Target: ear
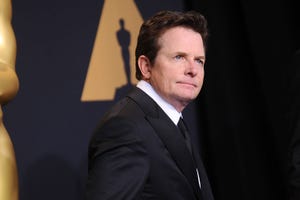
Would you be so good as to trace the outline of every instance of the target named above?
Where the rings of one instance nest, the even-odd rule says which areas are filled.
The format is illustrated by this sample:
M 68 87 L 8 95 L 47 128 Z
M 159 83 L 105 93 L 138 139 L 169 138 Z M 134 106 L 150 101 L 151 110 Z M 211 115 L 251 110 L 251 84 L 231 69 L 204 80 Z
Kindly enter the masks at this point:
M 147 80 L 150 79 L 151 75 L 151 65 L 149 60 L 146 56 L 142 55 L 138 58 L 138 65 L 141 72 L 143 76 L 143 79 Z

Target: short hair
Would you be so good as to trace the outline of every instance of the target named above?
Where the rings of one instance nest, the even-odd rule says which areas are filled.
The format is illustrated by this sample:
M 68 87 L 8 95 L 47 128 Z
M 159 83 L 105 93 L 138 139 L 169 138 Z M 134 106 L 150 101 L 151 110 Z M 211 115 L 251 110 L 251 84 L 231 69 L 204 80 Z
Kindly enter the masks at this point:
M 135 50 L 136 77 L 139 81 L 143 77 L 138 65 L 138 59 L 141 55 L 145 55 L 149 60 L 152 65 L 155 60 L 157 53 L 161 47 L 159 46 L 158 41 L 161 35 L 171 28 L 178 27 L 185 27 L 193 30 L 201 35 L 203 42 L 204 48 L 206 48 L 207 39 L 208 37 L 208 33 L 207 22 L 204 16 L 198 12 L 194 11 L 181 12 L 177 11 L 160 11 L 151 17 L 141 25 L 137 41 L 136 52 Z

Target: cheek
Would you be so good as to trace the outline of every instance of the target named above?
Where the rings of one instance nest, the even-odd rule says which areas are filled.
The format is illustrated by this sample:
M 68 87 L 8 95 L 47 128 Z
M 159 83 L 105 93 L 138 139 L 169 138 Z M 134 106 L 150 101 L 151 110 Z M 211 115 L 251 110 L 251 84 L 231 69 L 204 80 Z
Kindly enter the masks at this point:
M 204 73 L 205 75 L 204 70 L 205 69 L 200 69 L 202 70 L 199 70 L 197 77 L 198 82 L 201 83 L 202 83 L 204 79 Z
M 172 72 L 170 70 L 164 69 L 159 69 L 161 70 L 157 70 L 153 71 L 153 77 L 157 83 L 164 84 L 166 84 L 172 77 Z

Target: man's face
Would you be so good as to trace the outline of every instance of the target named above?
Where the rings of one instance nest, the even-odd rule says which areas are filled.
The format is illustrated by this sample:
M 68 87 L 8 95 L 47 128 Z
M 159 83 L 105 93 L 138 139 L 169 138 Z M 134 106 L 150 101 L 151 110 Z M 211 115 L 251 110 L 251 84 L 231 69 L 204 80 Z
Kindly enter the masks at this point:
M 202 38 L 200 34 L 190 29 L 183 27 L 175 27 L 168 30 L 160 37 L 158 41 L 160 48 L 154 61 L 153 65 L 149 67 L 149 74 L 148 81 L 160 96 L 176 108 L 177 111 L 181 112 L 190 101 L 196 98 L 200 91 L 203 83 L 204 73 L 205 52 Z

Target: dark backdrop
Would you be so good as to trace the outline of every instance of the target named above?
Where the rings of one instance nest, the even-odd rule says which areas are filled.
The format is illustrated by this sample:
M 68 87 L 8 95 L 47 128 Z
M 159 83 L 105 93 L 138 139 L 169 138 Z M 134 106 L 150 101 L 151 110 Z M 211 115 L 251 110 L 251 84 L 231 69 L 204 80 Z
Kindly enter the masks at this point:
M 287 197 L 287 156 L 288 146 L 291 135 L 287 128 L 288 119 L 287 110 L 289 97 L 287 91 L 290 70 L 289 63 L 293 54 L 299 46 L 299 38 L 297 6 L 290 0 L 274 1 L 202 0 L 187 0 L 183 6 L 182 1 L 167 0 L 135 1 L 145 19 L 159 9 L 194 9 L 203 12 L 208 19 L 210 31 L 207 59 L 205 83 L 203 90 L 196 102 L 196 109 L 192 106 L 187 109 L 189 113 L 196 112 L 202 147 L 202 153 L 211 181 L 216 200 L 281 200 Z M 105 111 L 114 102 L 79 102 L 104 0 L 56 0 L 48 1 L 28 0 L 26 1 L 13 1 L 13 23 L 18 45 L 16 70 L 20 80 L 20 90 L 15 99 L 4 108 L 4 121 L 15 147 L 20 181 L 20 200 L 75 199 L 83 199 L 84 186 L 86 177 L 87 151 L 88 140 L 96 124 Z M 192 123 L 194 115 L 190 113 Z
M 193 8 L 204 13 L 208 19 L 211 35 L 208 48 L 205 83 L 204 89 L 198 101 L 199 110 L 204 112 L 198 112 L 202 126 L 202 143 L 203 153 L 216 199 L 221 200 L 233 199 L 238 200 L 282 200 L 287 198 L 288 151 L 291 135 L 288 125 L 290 120 L 288 113 L 290 97 L 288 92 L 290 76 L 293 70 L 290 64 L 293 55 L 299 47 L 299 10 L 294 1 L 285 0 L 267 1 L 249 1 L 233 0 L 221 1 L 211 0 L 198 1 L 188 0 L 187 4 L 188 8 Z

